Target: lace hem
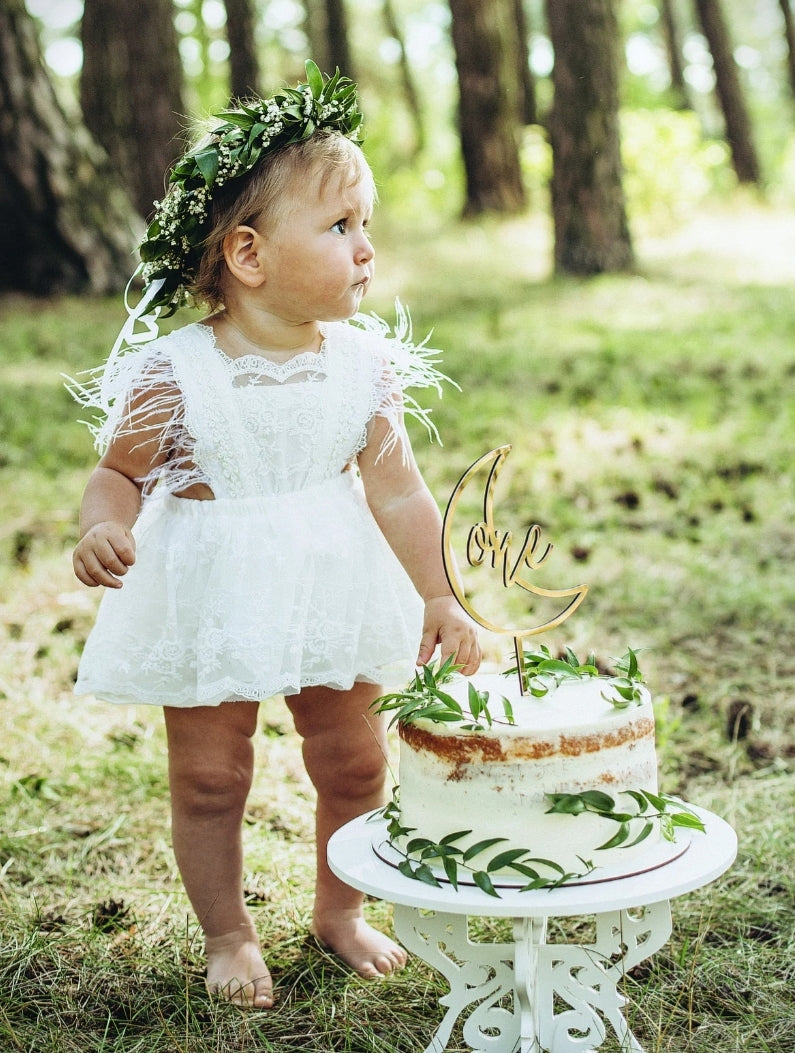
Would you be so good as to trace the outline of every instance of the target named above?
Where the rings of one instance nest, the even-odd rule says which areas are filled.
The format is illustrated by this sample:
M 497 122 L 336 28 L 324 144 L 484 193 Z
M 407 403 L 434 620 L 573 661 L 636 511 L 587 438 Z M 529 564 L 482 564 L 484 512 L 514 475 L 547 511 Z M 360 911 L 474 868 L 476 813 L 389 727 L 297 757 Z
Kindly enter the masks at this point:
M 279 695 L 290 696 L 298 694 L 305 688 L 322 687 L 340 691 L 349 691 L 355 683 L 377 684 L 387 690 L 403 686 L 415 671 L 411 663 L 392 663 L 364 669 L 353 677 L 342 671 L 302 678 L 301 682 L 276 680 L 267 685 L 242 683 L 232 678 L 224 678 L 208 686 L 198 698 L 182 689 L 178 690 L 159 689 L 154 693 L 147 684 L 126 683 L 124 692 L 106 688 L 100 683 L 93 683 L 89 680 L 79 680 L 74 686 L 74 694 L 78 696 L 90 695 L 113 704 L 137 704 L 183 708 L 220 705 L 225 702 L 244 701 L 261 702 Z

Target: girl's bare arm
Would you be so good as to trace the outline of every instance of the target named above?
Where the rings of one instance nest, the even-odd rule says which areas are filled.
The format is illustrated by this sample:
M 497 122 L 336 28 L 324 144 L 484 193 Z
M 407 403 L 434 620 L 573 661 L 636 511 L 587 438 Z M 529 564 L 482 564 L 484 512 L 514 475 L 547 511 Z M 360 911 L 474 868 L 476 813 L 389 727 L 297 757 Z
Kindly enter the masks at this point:
M 131 530 L 141 509 L 141 488 L 137 480 L 146 476 L 159 460 L 163 459 L 160 439 L 168 418 L 163 414 L 163 420 L 151 418 L 144 432 L 130 432 L 115 437 L 89 478 L 83 496 L 80 512 L 80 540 L 73 553 L 73 568 L 80 582 L 92 587 L 101 585 L 121 589 L 121 579 L 135 560 L 135 541 Z
M 389 425 L 383 417 L 375 417 L 367 446 L 359 455 L 358 463 L 369 505 L 376 521 L 425 603 L 425 615 L 418 664 L 429 662 L 437 644 L 441 646 L 442 658 L 453 654 L 464 675 L 473 675 L 480 663 L 480 648 L 474 624 L 463 611 L 450 588 L 442 561 L 441 540 L 442 521 L 438 508 L 417 467 L 410 449 L 405 463 L 399 444 L 390 453 L 379 456 Z

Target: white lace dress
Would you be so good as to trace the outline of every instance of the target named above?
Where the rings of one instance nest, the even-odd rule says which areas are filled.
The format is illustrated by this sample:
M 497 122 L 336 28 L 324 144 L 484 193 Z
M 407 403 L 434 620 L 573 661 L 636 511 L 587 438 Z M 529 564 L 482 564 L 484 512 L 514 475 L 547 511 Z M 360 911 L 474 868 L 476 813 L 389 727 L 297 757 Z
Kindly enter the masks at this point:
M 81 660 L 75 691 L 111 701 L 190 706 L 295 693 L 312 684 L 347 690 L 356 680 L 394 685 L 411 676 L 421 634 L 422 602 L 371 515 L 355 467 L 355 457 L 367 441 L 367 425 L 377 413 L 391 421 L 390 443 L 405 441 L 398 420 L 400 408 L 429 421 L 404 390 L 409 384 L 439 386 L 429 352 L 399 338 L 388 339 L 379 320 L 359 320 L 325 326 L 323 349 L 277 365 L 257 355 L 231 360 L 217 346 L 211 329 L 197 322 L 117 358 L 90 384 L 76 392 L 83 403 L 103 411 L 93 428 L 101 450 L 116 431 L 144 429 L 148 412 L 167 410 L 170 421 L 164 441 L 172 455 L 144 481 L 144 506 L 136 525 L 137 555 L 119 590 L 106 590 Z M 217 499 L 202 501 L 173 496 L 191 482 L 207 482 Z

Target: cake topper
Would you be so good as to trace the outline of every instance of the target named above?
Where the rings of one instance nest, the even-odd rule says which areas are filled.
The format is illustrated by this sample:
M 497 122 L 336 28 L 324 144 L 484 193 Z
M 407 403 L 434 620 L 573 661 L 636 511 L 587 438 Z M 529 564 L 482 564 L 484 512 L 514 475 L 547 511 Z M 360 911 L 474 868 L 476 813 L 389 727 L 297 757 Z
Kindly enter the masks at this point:
M 528 529 L 520 546 L 516 549 L 513 532 L 497 528 L 494 516 L 494 488 L 500 471 L 511 450 L 511 445 L 504 445 L 482 456 L 467 469 L 453 490 L 444 515 L 442 538 L 443 563 L 449 584 L 459 604 L 478 624 L 493 632 L 513 637 L 521 693 L 525 693 L 524 658 L 521 640 L 525 637 L 541 633 L 559 625 L 573 613 L 585 597 L 589 587 L 585 584 L 565 589 L 548 589 L 531 583 L 525 575 L 536 570 L 546 562 L 554 546 L 543 541 L 541 527 L 535 523 Z M 509 589 L 517 586 L 531 594 L 545 599 L 570 598 L 568 604 L 553 617 L 538 625 L 527 628 L 517 628 L 498 624 L 478 611 L 467 594 L 462 580 L 456 571 L 456 563 L 452 546 L 452 526 L 461 496 L 475 474 L 488 465 L 490 469 L 484 492 L 482 520 L 471 527 L 467 535 L 466 560 L 471 567 L 479 566 L 490 558 L 491 567 L 500 570 L 503 588 Z

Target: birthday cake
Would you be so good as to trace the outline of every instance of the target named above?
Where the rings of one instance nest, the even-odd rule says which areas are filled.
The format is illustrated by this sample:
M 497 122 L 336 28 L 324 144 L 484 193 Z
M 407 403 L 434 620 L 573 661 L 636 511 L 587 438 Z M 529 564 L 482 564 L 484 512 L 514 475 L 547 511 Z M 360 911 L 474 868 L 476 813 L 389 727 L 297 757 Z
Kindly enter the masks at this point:
M 543 888 L 582 879 L 599 880 L 635 872 L 666 862 L 683 850 L 673 835 L 676 826 L 697 827 L 695 817 L 681 802 L 658 792 L 655 726 L 651 695 L 641 683 L 623 677 L 573 676 L 554 683 L 539 696 L 520 692 L 517 678 L 485 673 L 469 679 L 457 676 L 431 686 L 420 675 L 414 685 L 415 708 L 411 706 L 411 689 L 390 698 L 403 700 L 399 729 L 399 789 L 390 808 L 392 846 L 413 877 L 435 872 L 456 881 L 478 877 L 477 884 L 506 883 Z
M 632 648 L 608 669 L 591 654 L 582 664 L 570 648 L 554 656 L 545 645 L 526 652 L 522 640 L 560 624 L 577 608 L 588 586 L 547 590 L 527 578 L 546 562 L 553 546 L 543 547 L 539 526 L 530 527 L 515 557 L 513 534 L 498 527 L 494 514 L 493 487 L 510 446 L 486 453 L 463 474 L 448 506 L 443 529 L 443 559 L 451 589 L 465 611 L 485 629 L 514 636 L 515 668 L 504 673 L 459 676 L 452 658 L 421 669 L 406 689 L 376 700 L 376 712 L 391 713 L 400 736 L 399 785 L 382 814 L 388 820 L 385 857 L 406 875 L 431 884 L 472 882 L 493 895 L 501 882 L 532 890 L 584 880 L 609 880 L 663 865 L 687 849 L 687 830 L 704 829 L 699 817 L 681 801 L 658 791 L 654 709 Z M 532 628 L 507 629 L 476 610 L 456 569 L 451 526 L 458 499 L 470 479 L 485 467 L 489 469 L 481 521 L 470 528 L 465 549 L 469 566 L 498 572 L 504 589 L 518 586 L 543 603 L 558 603 L 557 614 Z

